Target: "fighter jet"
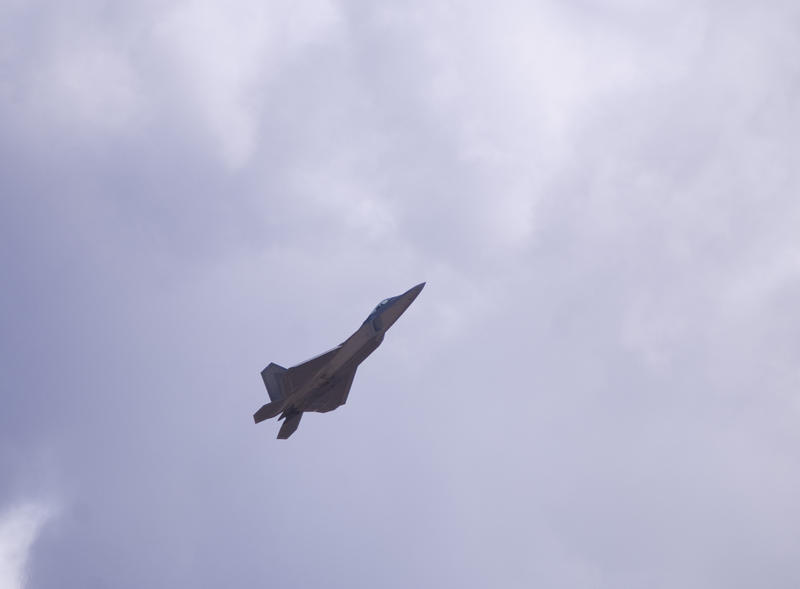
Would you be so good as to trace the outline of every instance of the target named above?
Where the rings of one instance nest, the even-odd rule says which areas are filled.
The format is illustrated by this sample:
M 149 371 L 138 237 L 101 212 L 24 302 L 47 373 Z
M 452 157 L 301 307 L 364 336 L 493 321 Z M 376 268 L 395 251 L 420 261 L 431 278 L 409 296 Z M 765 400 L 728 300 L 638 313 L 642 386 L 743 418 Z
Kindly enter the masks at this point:
M 255 424 L 280 414 L 279 421 L 285 419 L 278 433 L 277 439 L 287 439 L 295 432 L 304 412 L 327 412 L 337 408 L 346 402 L 357 368 L 381 343 L 386 332 L 406 310 L 425 286 L 424 281 L 400 295 L 385 299 L 378 304 L 356 332 L 336 347 L 303 363 L 287 369 L 271 362 L 261 373 L 271 402 L 262 406 L 253 416 Z

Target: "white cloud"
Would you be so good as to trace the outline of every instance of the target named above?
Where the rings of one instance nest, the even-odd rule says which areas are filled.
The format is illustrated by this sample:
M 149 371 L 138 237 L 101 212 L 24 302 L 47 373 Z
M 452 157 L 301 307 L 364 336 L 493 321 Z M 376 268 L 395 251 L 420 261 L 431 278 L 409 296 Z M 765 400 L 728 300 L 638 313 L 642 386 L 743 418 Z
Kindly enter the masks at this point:
M 52 510 L 41 503 L 28 502 L 12 507 L 0 514 L 0 589 L 20 589 L 26 585 L 26 571 L 32 547 L 43 527 L 52 516 Z
M 203 0 L 191 0 L 178 4 L 167 12 L 157 25 L 155 31 L 156 40 L 166 48 L 165 56 L 178 83 L 181 97 L 188 100 L 184 106 L 195 113 L 217 141 L 221 157 L 231 168 L 239 168 L 247 162 L 256 147 L 261 97 L 259 91 L 290 56 L 310 43 L 330 33 L 339 19 L 333 5 L 326 0 L 311 0 L 299 3 L 276 2 L 268 3 L 239 0 L 234 6 Z

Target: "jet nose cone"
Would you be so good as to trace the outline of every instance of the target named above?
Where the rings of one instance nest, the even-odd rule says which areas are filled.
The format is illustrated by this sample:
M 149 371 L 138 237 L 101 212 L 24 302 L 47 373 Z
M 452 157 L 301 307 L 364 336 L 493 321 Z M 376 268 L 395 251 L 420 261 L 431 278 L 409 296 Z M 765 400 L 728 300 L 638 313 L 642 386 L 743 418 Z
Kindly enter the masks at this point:
M 408 290 L 405 294 L 410 297 L 410 302 L 414 300 L 419 294 L 424 287 L 426 283 L 422 282 Z
M 417 297 L 425 285 L 424 282 L 413 287 L 404 293 L 392 299 L 392 303 L 388 305 L 386 309 L 381 312 L 381 317 L 386 330 L 396 322 L 399 317 L 404 313 Z

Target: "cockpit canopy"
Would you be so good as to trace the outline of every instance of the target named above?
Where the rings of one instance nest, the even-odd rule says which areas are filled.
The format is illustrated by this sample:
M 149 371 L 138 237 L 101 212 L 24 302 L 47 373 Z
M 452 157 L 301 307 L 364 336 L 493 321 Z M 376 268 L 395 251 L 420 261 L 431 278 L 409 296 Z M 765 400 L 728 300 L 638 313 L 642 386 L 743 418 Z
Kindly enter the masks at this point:
M 374 321 L 378 316 L 383 309 L 393 301 L 396 297 L 383 299 L 373 310 L 369 315 L 365 321 Z M 377 331 L 380 327 L 378 324 L 374 324 Z
M 378 311 L 383 307 L 387 305 L 387 304 L 392 300 L 388 298 L 383 300 L 376 306 L 372 312 L 372 314 L 376 313 Z

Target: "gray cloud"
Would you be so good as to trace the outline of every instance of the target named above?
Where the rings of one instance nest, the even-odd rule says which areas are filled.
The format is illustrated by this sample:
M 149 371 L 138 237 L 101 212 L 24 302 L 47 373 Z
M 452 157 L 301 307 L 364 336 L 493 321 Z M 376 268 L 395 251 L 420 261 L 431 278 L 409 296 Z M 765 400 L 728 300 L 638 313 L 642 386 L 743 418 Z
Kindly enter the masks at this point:
M 490 10 L 476 4 L 268 3 L 238 2 L 226 9 L 201 0 L 110 8 L 88 0 L 65 9 L 45 3 L 6 3 L 1 21 L 0 258 L 5 278 L 0 315 L 4 410 L 0 414 L 0 507 L 45 497 L 62 507 L 33 545 L 29 587 L 280 585 L 371 586 L 796 586 L 798 579 L 797 367 L 798 223 L 797 9 L 790 3 L 671 3 L 648 7 L 628 2 L 512 3 Z M 249 417 L 265 397 L 257 373 L 269 361 L 292 365 L 342 340 L 378 300 L 427 279 L 427 290 L 360 372 L 347 406 L 326 416 L 310 416 L 289 444 L 277 444 L 270 426 L 253 427 Z

